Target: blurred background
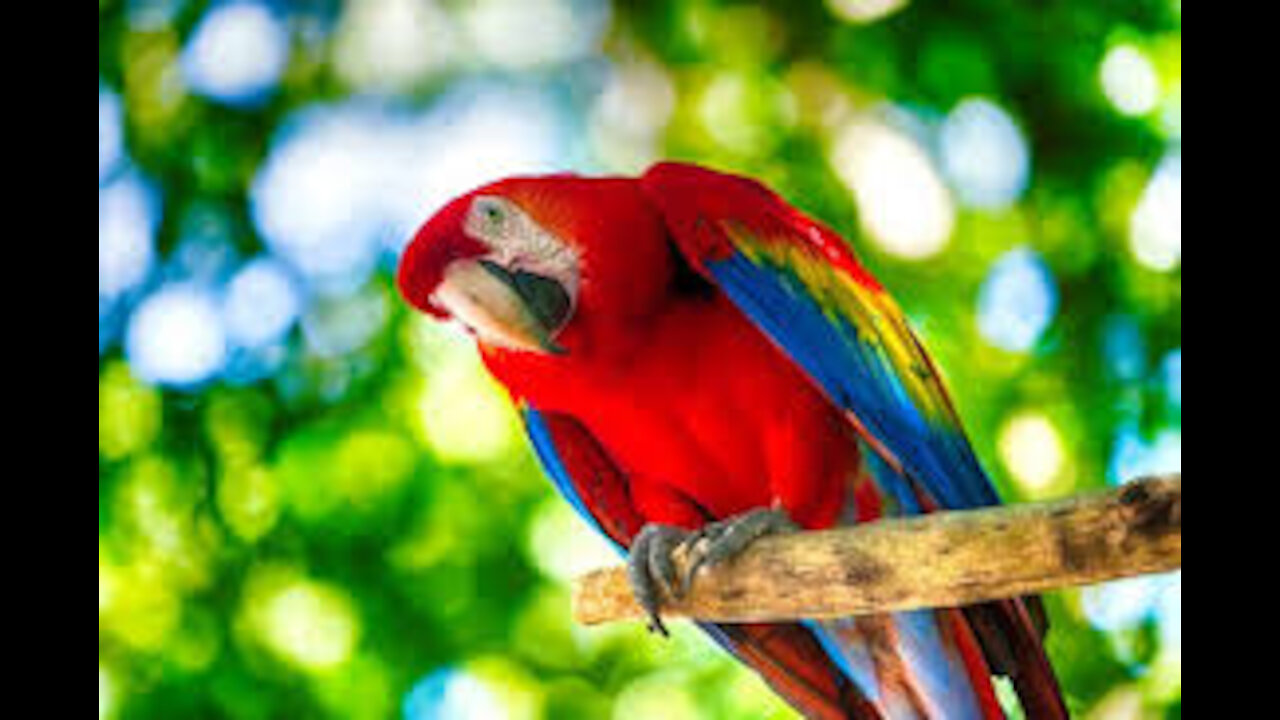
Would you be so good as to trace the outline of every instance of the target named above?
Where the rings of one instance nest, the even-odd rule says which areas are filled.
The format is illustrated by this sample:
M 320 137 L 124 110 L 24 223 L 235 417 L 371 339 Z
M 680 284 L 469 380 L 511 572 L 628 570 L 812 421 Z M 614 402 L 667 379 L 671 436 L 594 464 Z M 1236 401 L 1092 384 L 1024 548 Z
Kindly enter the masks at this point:
M 899 298 L 944 366 L 980 453 L 1010 501 L 1067 496 L 1155 470 L 1181 470 L 1181 1 L 1069 2 L 857 0 L 352 0 L 99 0 L 99 718 L 609 719 L 792 718 L 760 684 L 686 629 L 662 643 L 636 625 L 585 631 L 569 621 L 566 580 L 613 559 L 541 478 L 503 396 L 484 378 L 466 341 L 411 317 L 392 292 L 391 269 L 414 228 L 451 197 L 506 174 L 564 170 L 635 174 L 660 157 L 691 160 L 756 176 L 843 232 Z M 1052 595 L 1050 652 L 1080 718 L 1181 717 L 1181 579 L 1171 575 Z

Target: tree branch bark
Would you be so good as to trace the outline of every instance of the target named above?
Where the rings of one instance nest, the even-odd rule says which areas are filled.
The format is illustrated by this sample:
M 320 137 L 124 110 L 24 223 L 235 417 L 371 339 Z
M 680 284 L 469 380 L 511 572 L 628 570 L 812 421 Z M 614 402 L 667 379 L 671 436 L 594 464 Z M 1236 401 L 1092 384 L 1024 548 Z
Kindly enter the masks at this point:
M 733 623 L 830 618 L 935 607 L 956 607 L 1181 568 L 1181 475 L 1142 480 L 1108 492 L 1056 502 L 934 514 L 929 516 L 890 520 L 824 532 L 809 532 L 763 539 L 730 564 L 701 572 L 689 597 L 679 602 L 668 597 L 663 616 Z M 573 596 L 574 615 L 581 624 L 592 625 L 644 616 L 635 603 L 623 568 L 611 568 L 586 575 L 575 582 Z M 683 572 L 686 560 L 677 553 L 677 566 Z

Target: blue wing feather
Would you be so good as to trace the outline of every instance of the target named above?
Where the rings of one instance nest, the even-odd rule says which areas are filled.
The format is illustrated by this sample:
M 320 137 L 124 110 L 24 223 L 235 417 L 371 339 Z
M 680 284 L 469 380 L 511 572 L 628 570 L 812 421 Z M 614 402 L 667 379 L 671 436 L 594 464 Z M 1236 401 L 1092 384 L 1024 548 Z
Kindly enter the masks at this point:
M 525 407 L 522 412 L 527 434 L 544 471 L 549 476 L 560 495 L 595 529 L 608 537 L 599 522 L 586 506 L 556 447 L 554 438 L 541 412 L 531 407 Z
M 730 299 L 821 386 L 834 403 L 855 415 L 880 444 L 891 450 L 911 478 L 919 482 L 939 505 L 953 509 L 999 504 L 999 499 L 960 429 L 932 422 L 923 416 L 894 367 L 883 357 L 878 341 L 812 293 L 789 269 L 750 259 L 740 251 L 725 259 L 706 263 L 707 270 Z M 857 298 L 825 298 L 826 301 L 857 302 Z

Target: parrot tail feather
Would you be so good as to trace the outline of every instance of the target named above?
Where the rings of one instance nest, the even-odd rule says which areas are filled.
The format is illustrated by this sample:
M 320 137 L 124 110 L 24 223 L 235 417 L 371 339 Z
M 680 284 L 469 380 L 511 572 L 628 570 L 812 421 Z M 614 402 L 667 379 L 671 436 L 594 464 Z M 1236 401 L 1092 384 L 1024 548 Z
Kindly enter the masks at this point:
M 701 628 L 739 660 L 757 672 L 775 692 L 810 720 L 894 720 L 879 711 L 858 689 L 832 660 L 814 634 L 803 624 L 760 624 L 722 625 L 699 623 Z
M 1004 716 L 990 681 L 990 673 L 981 649 L 962 614 L 953 610 L 911 612 L 808 623 L 811 629 L 829 655 L 882 717 L 903 720 L 1002 720 Z
M 804 623 L 731 625 L 699 624 L 714 640 L 755 671 L 783 698 L 810 720 L 1005 720 L 991 681 L 991 673 L 982 648 L 963 611 L 947 609 Z M 1028 718 L 1055 718 L 1060 716 L 1033 714 L 1034 706 L 1028 705 Z
M 994 602 L 964 609 L 964 614 L 975 631 L 991 668 L 998 674 L 1007 676 L 1012 683 L 1027 717 L 1043 720 L 1068 720 L 1070 716 L 1055 674 L 1043 647 L 1042 640 L 1046 626 L 1043 610 L 1037 597 Z

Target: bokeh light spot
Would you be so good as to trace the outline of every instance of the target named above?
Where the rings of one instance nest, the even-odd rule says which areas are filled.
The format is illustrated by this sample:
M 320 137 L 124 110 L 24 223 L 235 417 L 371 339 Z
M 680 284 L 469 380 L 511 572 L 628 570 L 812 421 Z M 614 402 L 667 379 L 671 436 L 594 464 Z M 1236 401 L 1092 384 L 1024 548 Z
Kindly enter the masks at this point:
M 119 460 L 146 449 L 158 436 L 162 426 L 162 401 L 158 392 L 137 381 L 124 363 L 111 363 L 101 376 L 99 386 L 99 454 L 109 460 Z
M 1154 438 L 1148 439 L 1134 424 L 1121 429 L 1116 435 L 1111 454 L 1108 473 L 1109 480 L 1114 484 L 1124 483 L 1145 476 L 1182 471 L 1182 438 L 1180 429 L 1165 429 L 1157 433 Z
M 261 347 L 277 341 L 289 331 L 297 320 L 301 311 L 302 300 L 295 284 L 287 269 L 280 263 L 270 259 L 260 259 L 244 266 L 229 283 L 225 293 L 224 308 L 228 337 L 232 341 L 246 347 Z
M 1031 172 L 1030 149 L 1022 132 L 1011 116 L 997 104 L 985 99 L 969 99 L 958 105 L 946 119 L 941 132 L 941 148 L 944 167 L 962 202 L 973 207 L 994 210 L 1006 208 L 1016 202 L 1028 188 Z
M 1031 498 L 1048 497 L 1063 481 L 1068 462 L 1065 449 L 1060 433 L 1052 421 L 1044 415 L 1029 412 L 1015 416 L 1008 420 L 999 432 L 998 447 L 1002 462 L 1019 485 Z
M 645 720 L 661 716 L 665 720 L 696 720 L 703 716 L 684 682 L 674 673 L 663 673 L 659 672 L 641 678 L 627 686 L 618 696 L 612 720 Z
M 1165 393 L 1170 402 L 1177 407 L 1182 407 L 1182 350 L 1178 349 L 1168 354 L 1161 363 L 1161 372 Z
M 173 571 L 172 581 L 196 579 L 202 556 L 197 547 L 191 507 L 194 502 L 193 486 L 181 481 L 182 470 L 173 459 L 162 455 L 146 455 L 132 463 L 119 493 L 117 511 L 128 520 L 138 542 L 154 560 L 163 565 L 166 572 Z
M 1133 116 L 1144 115 L 1154 110 L 1160 99 L 1160 82 L 1155 68 L 1150 59 L 1139 49 L 1131 45 L 1119 45 L 1109 51 L 1103 61 L 1101 68 L 1101 79 L 1103 91 L 1110 102 L 1123 114 Z
M 111 581 L 114 585 L 109 602 L 100 617 L 100 626 L 106 634 L 120 641 L 124 647 L 144 653 L 157 653 L 163 649 L 178 627 L 181 613 L 181 602 L 171 584 L 171 571 L 154 553 L 144 552 L 140 560 L 117 571 Z
M 129 126 L 134 137 L 145 138 L 170 133 L 188 105 L 189 94 L 180 70 L 178 36 L 173 30 L 164 29 L 141 38 L 129 51 L 121 84 Z
M 389 303 L 385 290 L 377 285 L 352 295 L 314 301 L 302 320 L 302 330 L 309 350 L 319 358 L 340 358 L 360 350 L 383 328 L 390 312 Z
M 99 179 L 101 184 L 122 159 L 124 142 L 123 135 L 123 118 L 120 100 L 115 94 L 108 91 L 100 83 L 99 104 Z
M 675 110 L 677 99 L 672 80 L 661 66 L 650 62 L 633 62 L 613 68 L 606 84 L 592 108 L 591 125 L 593 148 L 605 164 L 624 172 L 641 173 L 661 155 L 660 140 Z
M 214 6 L 200 22 L 182 56 L 181 65 L 185 82 L 196 93 L 229 104 L 251 103 L 259 100 L 278 83 L 289 63 L 289 36 L 286 27 L 267 6 L 250 0 L 232 0 Z
M 333 668 L 349 658 L 354 645 L 355 631 L 354 623 L 345 601 L 322 588 L 299 586 L 284 590 L 269 603 L 268 610 L 271 621 L 267 639 L 275 649 L 304 667 L 315 669 Z
M 501 701 L 485 682 L 467 672 L 453 669 L 446 669 L 435 672 L 418 683 L 407 696 L 404 702 L 403 714 L 404 720 L 485 720 L 507 718 L 508 714 Z
M 978 298 L 978 320 L 980 332 L 987 341 L 996 347 L 1012 352 L 1025 352 L 1034 348 L 1053 321 L 1058 309 L 1058 291 L 1050 270 L 1038 254 L 1026 249 L 1018 249 L 1007 254 L 995 264 L 982 287 Z
M 99 298 L 111 301 L 136 288 L 148 278 L 155 261 L 155 234 L 160 222 L 160 201 L 153 189 L 142 179 L 133 175 L 127 175 L 100 189 L 99 200 Z
M 321 672 L 337 668 L 350 660 L 357 644 L 361 630 L 353 605 L 345 593 L 335 587 L 304 578 L 289 570 L 261 569 L 249 580 L 246 595 L 250 620 L 265 645 L 283 660 L 305 671 Z
M 1175 269 L 1180 265 L 1182 257 L 1182 158 L 1179 152 L 1161 163 L 1143 194 L 1131 219 L 1130 238 L 1131 250 L 1141 264 L 1157 272 L 1167 272 Z
M 780 129 L 794 124 L 798 113 L 795 100 L 786 85 L 747 73 L 737 72 L 724 72 L 713 78 L 702 93 L 698 105 L 698 112 L 703 128 L 712 139 L 723 148 L 742 155 L 756 155 L 767 153 L 776 144 Z
M 450 17 L 432 0 L 368 0 L 363 2 L 345 4 L 335 40 L 334 59 L 339 75 L 354 85 L 381 90 L 392 90 L 412 87 L 430 78 L 448 66 L 458 52 L 458 40 Z
M 671 79 L 662 66 L 651 63 L 637 63 L 617 67 L 610 77 L 610 82 L 600 96 L 599 106 L 610 121 L 625 126 L 626 133 L 634 135 L 646 135 L 659 130 L 669 121 L 677 100 Z
M 419 400 L 419 427 L 423 441 L 440 460 L 461 464 L 488 462 L 506 456 L 514 446 L 519 432 L 518 421 L 507 397 L 486 372 L 467 341 L 461 340 L 436 358 L 431 376 Z
M 252 190 L 254 218 L 270 249 L 297 268 L 308 280 L 348 289 L 363 283 L 375 263 L 380 222 L 378 197 L 374 189 L 383 190 L 386 184 L 377 177 L 383 153 L 379 133 L 387 129 L 374 116 L 356 110 L 308 110 L 289 124 L 259 172 Z
M 1134 317 L 1127 315 L 1119 315 L 1108 319 L 1104 325 L 1103 336 L 1103 349 L 1108 369 L 1115 378 L 1128 382 L 1139 381 L 1146 373 L 1146 360 L 1147 354 L 1146 341 L 1140 324 Z
M 618 552 L 602 535 L 572 509 L 571 505 L 559 497 L 552 497 L 541 504 L 530 523 L 526 548 L 531 562 L 550 578 L 565 582 L 585 573 L 618 563 Z
M 481 57 L 498 66 L 515 69 L 558 64 L 584 57 L 598 50 L 609 19 L 608 4 L 599 0 L 482 0 L 467 5 L 462 15 L 462 20 L 475 50 Z
M 232 532 L 243 541 L 250 543 L 257 542 L 269 534 L 279 520 L 282 504 L 281 490 L 277 479 L 269 469 L 253 465 L 245 467 L 237 466 L 229 468 L 222 476 L 217 486 L 217 505 L 222 518 Z
M 129 323 L 126 340 L 126 352 L 134 372 L 144 381 L 161 385 L 183 388 L 197 386 L 215 377 L 223 367 L 227 354 L 226 336 L 219 305 L 211 293 L 191 285 L 178 285 L 164 288 L 147 298 L 138 308 Z
M 1182 574 L 1180 570 L 1173 576 L 1171 581 L 1163 591 L 1156 605 L 1156 612 L 1160 625 L 1162 651 L 1175 656 L 1180 656 L 1182 648 Z
M 928 155 L 916 142 L 904 134 L 881 123 L 859 120 L 846 127 L 837 140 L 832 159 L 837 173 L 854 194 L 864 226 L 871 238 L 886 252 L 906 260 L 925 260 L 936 256 L 948 247 L 956 222 L 956 212 L 952 198 Z
M 1134 628 L 1152 617 L 1162 596 L 1172 583 L 1172 576 L 1154 576 L 1128 579 L 1082 590 L 1082 602 L 1085 615 L 1094 626 L 1104 631 L 1115 632 Z
M 885 19 L 907 7 L 911 0 L 827 0 L 827 4 L 833 13 L 845 21 L 862 24 L 868 24 Z
M 111 610 L 116 604 L 120 595 L 121 585 L 120 572 L 105 555 L 101 546 L 102 542 L 100 538 L 99 563 L 99 612 L 100 618 Z
M 333 480 L 344 498 L 358 509 L 372 506 L 388 499 L 411 478 L 415 465 L 415 451 L 411 443 L 396 433 L 379 430 L 354 431 L 344 438 L 333 460 Z

